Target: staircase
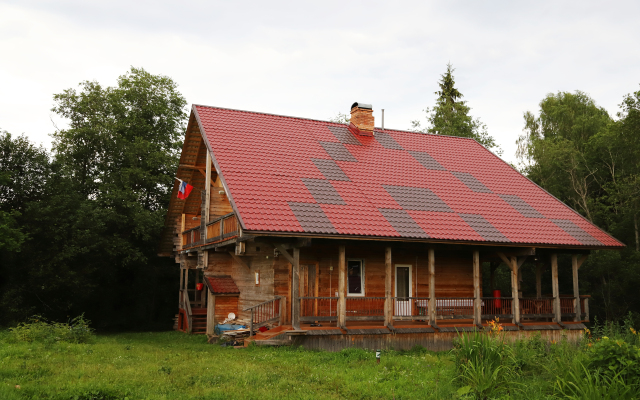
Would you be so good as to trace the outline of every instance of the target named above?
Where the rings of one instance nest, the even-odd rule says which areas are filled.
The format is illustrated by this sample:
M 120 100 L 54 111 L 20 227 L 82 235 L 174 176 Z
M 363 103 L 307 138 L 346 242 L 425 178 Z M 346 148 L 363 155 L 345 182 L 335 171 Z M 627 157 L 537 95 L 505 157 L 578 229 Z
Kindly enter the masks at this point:
M 192 308 L 192 329 L 191 334 L 206 334 L 207 312 L 207 308 Z

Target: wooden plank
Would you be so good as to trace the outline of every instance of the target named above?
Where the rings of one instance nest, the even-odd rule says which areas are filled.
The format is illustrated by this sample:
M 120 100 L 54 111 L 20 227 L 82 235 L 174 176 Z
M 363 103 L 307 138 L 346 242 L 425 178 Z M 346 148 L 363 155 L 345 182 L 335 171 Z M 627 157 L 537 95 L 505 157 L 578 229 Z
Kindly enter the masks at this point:
M 300 323 L 299 319 L 300 315 L 299 283 L 300 273 L 300 250 L 296 246 L 293 250 L 293 262 L 292 269 L 293 267 L 292 286 L 293 290 L 292 297 L 292 325 L 295 330 L 300 330 Z
M 511 272 L 512 296 L 512 301 L 513 323 L 517 325 L 520 321 L 519 299 L 518 278 L 518 272 L 517 257 L 511 257 L 511 266 L 510 264 Z
M 542 274 L 544 266 L 540 263 L 539 262 L 536 266 L 536 298 L 540 300 L 542 291 L 541 289 L 542 285 L 541 280 L 542 282 Z
M 208 298 L 207 305 L 207 320 L 206 335 L 214 335 L 214 330 L 216 323 L 215 314 L 215 310 L 216 296 L 207 289 L 207 294 Z
M 540 330 L 560 330 L 562 329 L 559 325 L 555 324 L 541 324 L 539 325 L 523 325 L 523 330 L 527 331 Z
M 348 329 L 345 329 L 348 335 L 370 335 L 389 334 L 391 333 L 388 329 L 384 328 L 374 328 L 356 329 L 352 329 L 346 328 Z
M 428 251 L 428 257 L 429 279 L 429 320 L 432 326 L 436 323 L 436 306 L 435 283 L 435 260 L 434 249 L 430 248 Z
M 441 332 L 472 332 L 480 330 L 478 328 L 474 326 L 472 327 L 468 326 L 464 327 L 447 327 L 439 326 L 438 329 Z
M 479 251 L 475 250 L 473 253 L 473 266 L 474 300 L 474 324 L 481 324 L 481 301 L 480 278 L 480 268 Z
M 560 299 L 559 294 L 558 273 L 558 269 L 557 254 L 553 253 L 551 256 L 552 278 L 552 292 L 554 300 L 554 306 L 555 322 L 559 323 L 562 321 Z
M 385 307 L 384 305 L 385 316 L 384 325 L 387 326 L 392 324 L 393 309 L 392 286 L 392 258 L 391 247 L 386 247 L 385 252 Z
M 586 329 L 586 326 L 584 324 L 580 323 L 566 323 L 564 324 L 563 324 L 565 329 L 570 330 L 582 330 Z
M 335 335 L 342 335 L 342 331 L 339 329 L 332 329 L 318 330 L 312 329 L 314 330 L 308 330 L 307 332 L 307 336 L 316 336 Z
M 575 310 L 576 316 L 573 321 L 580 322 L 582 314 L 581 309 L 581 305 L 579 293 L 578 268 L 579 269 L 578 255 L 574 254 L 572 257 L 572 263 L 573 285 L 573 289 L 575 301 Z
M 249 265 L 247 265 L 243 259 L 235 254 L 235 251 L 229 251 L 228 253 L 232 258 L 232 259 L 243 267 L 249 270 L 251 269 Z
M 344 245 L 339 245 L 339 253 L 338 290 L 339 294 L 338 305 L 338 327 L 344 329 L 346 328 L 346 300 L 345 296 L 346 288 L 346 251 Z
M 394 329 L 395 333 L 399 334 L 408 333 L 434 333 L 435 329 L 431 327 L 408 328 L 398 327 L 394 327 Z

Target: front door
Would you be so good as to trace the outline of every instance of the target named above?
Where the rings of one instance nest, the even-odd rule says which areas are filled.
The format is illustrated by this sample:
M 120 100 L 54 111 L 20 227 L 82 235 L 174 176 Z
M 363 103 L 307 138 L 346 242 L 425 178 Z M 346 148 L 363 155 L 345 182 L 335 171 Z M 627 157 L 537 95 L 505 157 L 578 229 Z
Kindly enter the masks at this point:
M 411 316 L 411 302 L 409 298 L 412 296 L 412 292 L 411 265 L 396 264 L 395 269 L 395 298 L 396 296 L 394 315 L 397 316 Z
M 299 292 L 301 297 L 318 297 L 318 285 L 317 264 L 300 264 L 300 288 Z M 318 301 L 317 299 L 306 299 L 301 301 L 301 316 L 317 316 Z

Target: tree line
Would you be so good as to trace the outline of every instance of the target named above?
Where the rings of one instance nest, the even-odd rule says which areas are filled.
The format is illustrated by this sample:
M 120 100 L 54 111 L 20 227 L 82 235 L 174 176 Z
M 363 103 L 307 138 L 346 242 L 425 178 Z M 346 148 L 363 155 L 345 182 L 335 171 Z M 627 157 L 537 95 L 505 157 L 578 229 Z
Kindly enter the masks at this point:
M 77 89 L 68 89 L 54 96 L 53 112 L 67 120 L 67 128 L 54 131 L 51 152 L 30 142 L 28 138 L 0 130 L 0 321 L 7 325 L 37 314 L 61 321 L 84 313 L 97 329 L 167 329 L 176 310 L 177 272 L 173 259 L 157 257 L 158 244 L 179 159 L 187 117 L 187 103 L 172 79 L 132 67 L 113 87 L 103 87 L 97 82 L 83 81 Z M 618 320 L 630 312 L 640 317 L 640 297 L 634 295 L 640 284 L 640 241 L 638 231 L 640 204 L 640 91 L 625 95 L 615 116 L 611 115 L 584 92 L 548 94 L 540 103 L 537 112 L 525 112 L 523 134 L 518 137 L 517 168 L 526 176 L 627 245 L 623 251 L 594 251 L 581 269 L 581 293 L 592 294 L 591 313 L 602 319 Z M 413 131 L 473 138 L 499 155 L 501 150 L 483 122 L 469 114 L 471 109 L 456 86 L 451 64 L 438 82 L 435 105 L 426 109 L 426 123 L 412 121 Z M 560 287 L 571 288 L 570 259 L 561 257 Z M 506 268 L 496 270 L 496 287 L 510 294 L 509 274 Z M 534 268 L 524 265 L 523 291 L 535 291 Z M 551 292 L 549 271 L 545 272 L 543 291 Z M 483 274 L 487 288 L 489 275 L 488 264 Z M 348 122 L 348 116 L 338 115 L 339 122 Z

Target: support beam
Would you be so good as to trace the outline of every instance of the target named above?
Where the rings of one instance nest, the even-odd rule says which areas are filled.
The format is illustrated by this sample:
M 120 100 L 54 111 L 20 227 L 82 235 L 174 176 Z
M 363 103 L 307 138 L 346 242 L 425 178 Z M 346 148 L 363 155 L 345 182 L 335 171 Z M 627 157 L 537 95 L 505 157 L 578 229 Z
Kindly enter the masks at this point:
M 477 325 L 481 325 L 481 295 L 480 272 L 480 266 L 479 251 L 475 250 L 473 253 L 473 272 L 474 294 L 474 323 Z
M 206 334 L 209 335 L 214 335 L 214 331 L 216 323 L 215 316 L 215 304 L 216 296 L 207 288 L 207 311 Z
M 293 265 L 295 262 L 294 258 L 290 255 L 285 247 L 281 244 L 278 244 L 275 246 L 280 253 L 281 254 Z
M 299 248 L 293 248 L 293 252 L 292 277 L 292 325 L 295 330 L 300 330 L 300 301 L 299 297 L 300 281 L 300 277 Z
M 392 325 L 393 311 L 392 282 L 392 256 L 391 247 L 386 247 L 385 252 L 385 309 L 384 307 L 385 314 L 385 320 L 384 325 L 387 326 Z
M 346 291 L 346 273 L 347 275 L 346 266 L 346 251 L 344 245 L 339 245 L 339 268 L 338 275 L 339 273 L 338 290 L 339 294 L 338 305 L 338 327 L 346 330 L 346 299 L 345 295 Z
M 429 321 L 432 326 L 436 325 L 436 308 L 435 285 L 435 260 L 434 249 L 430 248 L 428 251 L 428 257 L 429 279 Z
M 574 254 L 572 257 L 572 263 L 573 283 L 573 287 L 575 306 L 575 311 L 576 315 L 573 321 L 581 321 L 582 317 L 581 306 L 580 302 L 579 289 L 578 272 L 579 266 L 578 259 L 578 255 Z
M 206 188 L 205 193 L 205 216 L 204 214 L 205 225 L 209 223 L 210 213 L 211 191 L 211 165 L 212 163 L 211 156 L 208 149 L 206 151 L 206 165 L 205 184 Z
M 578 270 L 584 262 L 588 257 L 588 255 L 586 254 L 584 255 L 582 255 L 578 260 Z
M 555 317 L 555 322 L 561 323 L 561 312 L 559 292 L 558 275 L 558 269 L 557 254 L 553 253 L 551 256 L 552 278 L 552 283 L 553 305 Z
M 517 257 L 511 257 L 510 264 L 508 264 L 511 270 L 512 297 L 512 302 L 513 324 L 519 324 L 520 320 L 519 294 L 518 275 L 519 270 Z

